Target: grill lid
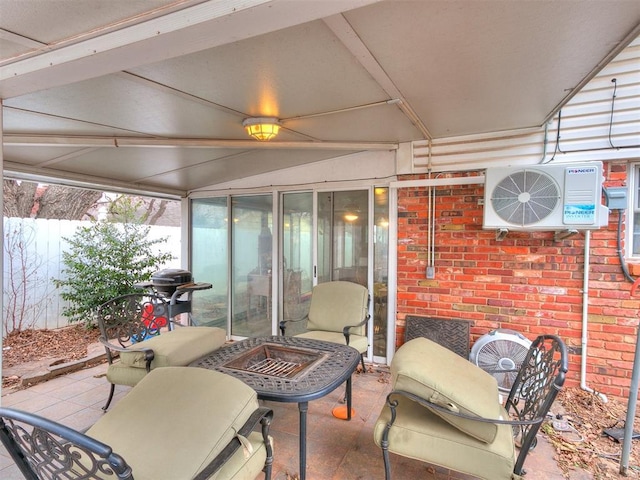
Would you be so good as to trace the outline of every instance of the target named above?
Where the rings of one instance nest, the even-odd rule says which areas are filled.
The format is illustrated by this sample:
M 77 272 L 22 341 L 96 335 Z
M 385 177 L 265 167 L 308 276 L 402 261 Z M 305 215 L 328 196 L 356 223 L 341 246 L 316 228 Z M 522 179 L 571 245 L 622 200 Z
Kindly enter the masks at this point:
M 190 271 L 181 269 L 162 269 L 152 274 L 151 281 L 154 286 L 177 286 L 192 282 L 192 274 Z

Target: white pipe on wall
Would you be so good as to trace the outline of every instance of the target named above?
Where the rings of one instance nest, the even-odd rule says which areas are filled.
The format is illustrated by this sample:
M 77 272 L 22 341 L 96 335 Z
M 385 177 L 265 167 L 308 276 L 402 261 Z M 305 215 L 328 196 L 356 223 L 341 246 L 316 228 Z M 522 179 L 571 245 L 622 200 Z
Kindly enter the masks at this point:
M 589 292 L 590 249 L 590 230 L 585 230 L 584 260 L 584 268 L 582 298 L 582 328 L 581 351 L 581 363 L 580 386 L 583 390 L 599 396 L 603 402 L 609 401 L 605 395 L 587 386 L 586 381 L 587 348 L 588 338 L 588 314 Z
M 402 188 L 417 187 L 438 186 L 466 185 L 473 184 L 485 184 L 485 177 L 482 173 L 477 175 L 466 177 L 453 177 L 435 178 L 416 180 L 393 181 L 389 184 L 390 188 Z

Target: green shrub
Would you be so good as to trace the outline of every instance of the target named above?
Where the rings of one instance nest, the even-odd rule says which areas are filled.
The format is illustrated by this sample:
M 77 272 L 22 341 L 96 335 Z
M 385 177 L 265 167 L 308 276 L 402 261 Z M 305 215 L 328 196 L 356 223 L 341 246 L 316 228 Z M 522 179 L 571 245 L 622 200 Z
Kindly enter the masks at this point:
M 99 221 L 89 227 L 80 227 L 71 238 L 65 238 L 71 249 L 62 253 L 63 271 L 64 279 L 53 279 L 55 286 L 64 289 L 60 296 L 69 303 L 62 312 L 70 322 L 84 322 L 90 327 L 93 322 L 93 313 L 99 305 L 112 298 L 137 291 L 133 284 L 149 280 L 152 273 L 158 270 L 159 266 L 175 258 L 169 253 L 155 252 L 153 247 L 166 242 L 166 238 L 151 240 L 147 239 L 150 226 L 133 223 L 112 223 Z

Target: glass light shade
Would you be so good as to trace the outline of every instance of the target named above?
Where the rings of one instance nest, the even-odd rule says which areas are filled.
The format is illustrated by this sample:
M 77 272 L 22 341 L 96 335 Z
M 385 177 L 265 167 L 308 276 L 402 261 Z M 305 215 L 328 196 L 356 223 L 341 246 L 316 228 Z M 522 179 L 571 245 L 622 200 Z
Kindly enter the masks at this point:
M 243 125 L 249 135 L 258 140 L 263 141 L 267 141 L 273 139 L 278 134 L 280 126 L 278 119 L 270 117 L 260 117 L 258 118 L 248 118 L 243 121 Z

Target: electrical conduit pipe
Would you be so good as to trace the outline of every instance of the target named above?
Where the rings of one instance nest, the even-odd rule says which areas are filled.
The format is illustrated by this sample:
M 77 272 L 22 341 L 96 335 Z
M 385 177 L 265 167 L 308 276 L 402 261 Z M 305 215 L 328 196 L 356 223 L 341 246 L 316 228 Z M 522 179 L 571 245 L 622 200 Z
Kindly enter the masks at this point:
M 582 296 L 583 303 L 582 306 L 582 327 L 581 350 L 581 364 L 580 387 L 585 391 L 599 396 L 604 403 L 608 402 L 607 396 L 587 386 L 586 381 L 587 348 L 588 338 L 588 315 L 589 293 L 590 250 L 590 230 L 585 230 L 584 257 L 584 270 Z

